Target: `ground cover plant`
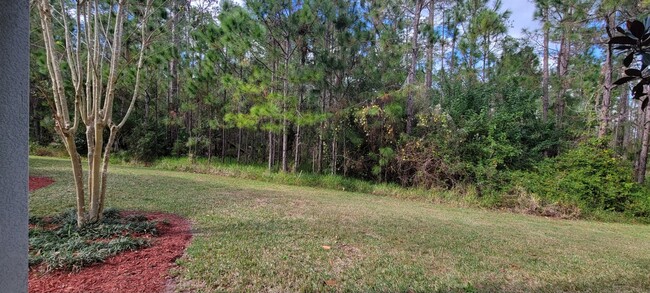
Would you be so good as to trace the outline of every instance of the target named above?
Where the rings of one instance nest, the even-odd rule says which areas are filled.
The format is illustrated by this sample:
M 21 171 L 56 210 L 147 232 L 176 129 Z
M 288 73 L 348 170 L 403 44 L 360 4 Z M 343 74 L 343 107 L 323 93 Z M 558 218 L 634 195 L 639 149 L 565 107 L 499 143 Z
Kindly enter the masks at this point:
M 436 292 L 648 292 L 650 284 L 647 273 L 650 269 L 650 227 L 645 225 L 550 219 L 542 217 L 432 204 L 428 202 L 325 189 L 294 186 L 204 174 L 166 171 L 140 167 L 114 166 L 108 205 L 123 209 L 135 209 L 176 213 L 193 221 L 194 237 L 185 257 L 177 260 L 178 267 L 172 272 L 178 279 L 177 289 L 199 292 L 285 292 L 289 291 L 324 292 Z M 69 162 L 63 159 L 31 158 L 31 176 L 51 176 L 56 182 L 46 188 L 34 191 L 30 198 L 30 213 L 34 216 L 53 215 L 74 206 L 74 185 L 69 177 Z
M 103 219 L 99 222 L 78 228 L 75 210 L 70 209 L 52 217 L 44 217 L 34 216 L 30 218 L 29 239 L 29 268 L 40 268 L 44 271 L 60 269 L 71 270 L 77 270 L 94 263 L 101 262 L 110 256 L 126 251 L 139 249 L 150 245 L 150 236 L 157 235 L 156 222 L 148 221 L 146 217 L 139 215 L 122 216 L 117 209 L 105 209 Z

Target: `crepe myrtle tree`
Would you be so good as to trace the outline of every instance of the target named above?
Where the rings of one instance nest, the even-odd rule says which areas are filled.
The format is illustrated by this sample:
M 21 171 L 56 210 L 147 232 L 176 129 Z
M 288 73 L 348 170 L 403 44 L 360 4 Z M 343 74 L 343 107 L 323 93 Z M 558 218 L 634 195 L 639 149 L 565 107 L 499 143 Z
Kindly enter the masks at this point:
M 621 52 L 626 55 L 623 61 L 625 68 L 623 77 L 614 82 L 615 86 L 631 83 L 634 85 L 632 91 L 634 99 L 641 101 L 641 108 L 645 114 L 642 137 L 642 147 L 639 154 L 635 177 L 638 183 L 643 183 L 645 179 L 647 166 L 648 152 L 650 141 L 650 110 L 647 109 L 650 101 L 650 38 L 650 17 L 647 17 L 644 22 L 637 20 L 631 20 L 626 22 L 626 29 L 620 26 L 616 28 L 620 35 L 612 37 L 609 41 L 609 45 L 616 45 L 613 49 Z
M 97 0 L 60 1 L 42 0 L 35 0 L 31 3 L 38 10 L 46 54 L 47 66 L 52 88 L 52 96 L 46 97 L 51 104 L 55 126 L 55 130 L 62 140 L 70 156 L 76 191 L 77 223 L 79 227 L 100 220 L 104 207 L 110 150 L 118 133 L 134 109 L 135 101 L 139 94 L 140 78 L 145 51 L 149 44 L 152 35 L 147 24 L 151 11 L 153 0 L 134 1 L 120 0 L 109 3 Z M 118 76 L 133 64 L 123 61 L 122 50 L 126 50 L 124 36 L 138 38 L 140 43 L 130 104 L 124 116 L 118 121 L 113 120 L 113 107 Z M 76 145 L 75 138 L 81 123 L 86 127 L 85 132 L 88 150 L 88 166 L 87 191 L 84 186 L 82 164 Z M 137 22 L 133 32 L 124 32 L 125 21 Z M 109 136 L 106 144 L 104 138 L 104 130 L 109 129 Z

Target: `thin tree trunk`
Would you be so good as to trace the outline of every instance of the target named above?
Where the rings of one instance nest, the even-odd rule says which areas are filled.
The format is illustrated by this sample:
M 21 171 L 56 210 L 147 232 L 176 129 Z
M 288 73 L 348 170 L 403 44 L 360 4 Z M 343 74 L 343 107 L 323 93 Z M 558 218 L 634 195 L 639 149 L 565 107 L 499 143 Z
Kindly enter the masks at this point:
M 631 127 L 629 126 L 630 116 L 630 101 L 630 89 L 627 85 L 623 89 L 623 93 L 621 94 L 621 98 L 619 102 L 619 106 L 621 118 L 619 123 L 622 128 L 622 134 L 621 145 L 624 149 L 628 150 L 630 143 L 630 133 Z
M 283 87 L 283 119 L 282 123 L 283 127 L 282 140 L 282 157 L 281 172 L 287 172 L 288 168 L 288 130 L 287 107 L 286 105 L 288 97 L 288 90 L 289 60 L 290 42 L 288 36 L 286 40 L 286 45 L 287 55 L 285 58 L 284 70 Z
M 179 84 L 178 77 L 178 60 L 176 52 L 174 52 L 169 61 L 169 81 L 167 98 L 168 114 L 172 114 L 173 119 L 178 113 L 178 107 L 179 103 L 178 96 L 178 88 Z M 178 0 L 172 0 L 171 7 L 172 5 L 171 14 L 170 31 L 172 48 L 175 50 L 179 48 L 179 40 L 177 32 L 178 13 L 179 11 L 178 6 Z M 178 138 L 178 130 L 175 123 L 171 123 L 169 127 L 170 138 L 174 143 Z
M 323 154 L 324 152 L 323 147 L 325 142 L 324 140 L 325 126 L 325 122 L 321 121 L 319 126 L 318 139 L 317 155 L 316 172 L 320 174 L 324 170 L 322 169 L 323 163 Z M 325 100 L 327 99 L 328 91 L 326 88 L 323 92 L 321 102 L 321 113 L 325 113 Z
M 269 130 L 268 133 L 268 171 L 270 172 L 272 171 L 273 161 L 273 136 L 272 131 Z
M 650 144 L 650 107 L 646 108 L 642 126 L 643 132 L 641 137 L 642 141 L 642 144 L 638 159 L 638 167 L 636 171 L 636 178 L 638 183 L 642 185 L 645 181 L 648 157 L 648 153 Z
M 600 113 L 600 121 L 598 133 L 598 138 L 602 138 L 606 135 L 609 124 L 610 116 L 611 90 L 612 92 L 612 47 L 608 42 L 606 50 L 606 58 L 605 63 L 603 68 L 605 77 L 604 75 L 603 93 L 601 106 Z M 607 33 L 610 38 L 612 37 L 611 26 L 612 28 L 612 20 L 609 14 L 604 18 L 606 25 L 606 29 Z
M 543 106 L 542 117 L 544 122 L 547 122 L 548 118 L 549 106 L 549 82 L 550 78 L 549 61 L 549 53 L 550 31 L 550 25 L 548 22 L 548 18 L 549 8 L 547 7 L 544 13 L 544 25 L 543 32 L 544 30 L 543 51 L 543 69 L 542 90 L 543 94 L 542 99 L 542 108 Z
M 294 146 L 294 158 L 293 173 L 296 173 L 299 167 L 300 163 L 300 155 L 301 133 L 301 127 L 299 123 L 296 123 L 296 130 Z M 302 89 L 301 88 L 298 103 L 296 107 L 297 115 L 300 115 L 302 100 L 303 100 L 304 90 Z
M 416 4 L 413 20 L 412 28 L 411 45 L 411 63 L 408 71 L 407 80 L 408 93 L 406 109 L 406 115 L 407 113 L 406 122 L 406 133 L 411 134 L 413 126 L 412 126 L 414 119 L 414 111 L 413 107 L 414 99 L 414 92 L 411 87 L 415 84 L 415 79 L 416 69 L 418 57 L 418 41 L 420 17 L 422 8 L 424 4 L 424 0 L 418 0 Z
M 77 208 L 76 212 L 78 227 L 86 223 L 85 198 L 82 165 L 80 156 L 76 149 L 76 144 L 73 136 L 69 134 L 64 135 L 61 131 L 56 131 L 65 139 L 63 140 L 71 160 L 71 164 L 73 172 L 73 177 L 75 184 L 76 202 Z
M 348 163 L 348 153 L 346 140 L 344 138 L 343 143 L 343 176 L 346 177 L 347 175 L 349 161 Z
M 455 29 L 454 28 L 452 39 L 452 45 L 450 53 L 451 53 L 450 68 L 450 74 L 453 74 L 455 69 L 456 58 L 455 49 L 456 51 L 457 33 Z
M 238 132 L 238 136 L 237 153 L 237 163 L 240 163 L 241 150 L 242 140 L 242 128 L 239 128 Z
M 331 168 L 331 173 L 332 175 L 336 175 L 337 167 L 337 146 L 336 133 L 333 133 L 333 137 L 331 145 L 332 145 L 332 149 L 331 151 L 332 155 Z
M 482 70 L 482 82 L 486 83 L 487 79 L 487 66 L 489 55 L 489 36 L 486 34 L 484 37 L 483 59 Z
M 213 141 L 213 136 L 212 127 L 208 127 L 208 164 L 212 163 L 211 162 L 212 157 Z
M 565 95 L 569 85 L 567 75 L 568 71 L 568 67 L 570 48 L 570 42 L 567 37 L 565 32 L 563 32 L 561 37 L 560 48 L 558 59 L 558 76 L 560 80 L 560 90 L 557 97 L 555 108 L 556 119 L 557 127 L 561 128 L 565 109 Z
M 440 42 L 440 59 L 441 71 L 444 76 L 445 72 L 445 65 L 446 51 L 445 52 L 446 35 L 447 31 L 446 30 L 448 26 L 448 23 L 446 19 L 446 12 L 444 8 L 444 7 L 440 10 L 442 10 L 442 31 L 443 31 L 442 35 L 444 36 Z M 432 2 L 436 2 L 434 1 L 432 0 Z
M 426 52 L 427 62 L 425 80 L 425 87 L 427 91 L 430 91 L 432 87 L 433 62 L 433 42 L 430 38 L 427 43 L 427 54 Z M 433 34 L 434 22 L 434 7 L 435 1 L 431 0 L 429 4 L 429 8 L 428 9 L 429 13 L 428 18 L 428 23 L 431 28 Z

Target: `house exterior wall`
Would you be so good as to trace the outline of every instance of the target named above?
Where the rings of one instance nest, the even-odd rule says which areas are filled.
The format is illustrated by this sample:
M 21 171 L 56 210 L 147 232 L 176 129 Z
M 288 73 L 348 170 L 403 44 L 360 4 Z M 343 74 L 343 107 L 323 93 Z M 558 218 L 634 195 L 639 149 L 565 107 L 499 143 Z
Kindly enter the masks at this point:
M 28 268 L 27 256 L 28 250 L 28 114 L 29 46 L 29 4 L 27 0 L 0 0 L 0 292 L 27 292 Z

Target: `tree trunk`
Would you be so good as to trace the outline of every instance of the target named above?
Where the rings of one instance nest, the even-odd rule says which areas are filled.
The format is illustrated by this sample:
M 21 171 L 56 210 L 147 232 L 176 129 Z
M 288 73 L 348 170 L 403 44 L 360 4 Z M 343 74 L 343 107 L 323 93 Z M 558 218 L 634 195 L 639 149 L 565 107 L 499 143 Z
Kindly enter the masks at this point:
M 83 174 L 81 160 L 79 153 L 77 152 L 76 145 L 74 138 L 71 134 L 64 135 L 61 131 L 57 131 L 62 137 L 67 150 L 71 160 L 71 164 L 73 172 L 73 177 L 75 184 L 76 202 L 77 208 L 76 213 L 78 226 L 82 226 L 86 221 L 85 200 L 85 196 L 83 178 Z
M 317 160 L 316 167 L 316 171 L 319 175 L 323 170 L 323 166 L 324 146 L 325 143 L 324 136 L 326 128 L 325 121 L 321 121 L 319 127 L 318 137 Z M 325 113 L 326 105 L 325 107 L 325 102 L 328 96 L 328 90 L 327 88 L 323 90 L 321 102 L 321 113 Z
M 603 94 L 602 99 L 600 113 L 600 121 L 598 133 L 598 138 L 602 138 L 606 135 L 608 126 L 609 126 L 610 114 L 611 95 L 612 87 L 612 49 L 611 44 L 606 44 L 606 58 L 605 63 L 603 68 L 604 74 Z M 612 35 L 611 29 L 613 25 L 612 20 L 609 14 L 605 16 L 604 20 L 606 24 L 606 32 L 611 39 Z
M 335 133 L 334 131 L 331 145 L 332 149 L 331 151 L 332 159 L 332 160 L 330 164 L 331 169 L 331 173 L 332 175 L 336 175 L 337 169 L 337 148 L 336 131 Z
M 411 63 L 408 71 L 407 80 L 408 93 L 406 109 L 406 115 L 407 113 L 406 122 L 406 133 L 411 134 L 413 128 L 412 124 L 414 120 L 414 111 L 413 106 L 414 92 L 411 87 L 415 84 L 415 79 L 417 62 L 418 58 L 418 41 L 420 17 L 424 2 L 423 0 L 418 0 L 416 4 L 413 20 L 412 28 L 411 45 Z
M 638 159 L 638 167 L 636 171 L 636 179 L 639 184 L 643 184 L 645 182 L 647 165 L 648 157 L 648 152 L 650 144 L 650 107 L 646 108 L 644 117 L 643 122 L 643 132 L 641 137 L 642 141 L 642 144 Z
M 238 131 L 238 136 L 237 153 L 237 163 L 240 163 L 241 150 L 242 140 L 242 128 L 239 128 Z
M 225 163 L 226 153 L 226 130 L 224 126 L 222 126 L 221 129 L 222 134 L 221 143 L 221 157 L 222 163 Z
M 425 87 L 427 91 L 430 91 L 432 87 L 433 60 L 433 42 L 430 38 L 427 43 L 427 51 L 426 55 L 427 60 L 425 80 Z M 429 8 L 428 9 L 429 13 L 428 18 L 428 23 L 431 28 L 431 32 L 433 35 L 434 27 L 434 7 L 435 1 L 431 0 L 429 4 Z
M 208 127 L 208 164 L 212 163 L 211 162 L 212 157 L 213 141 L 213 136 L 212 127 Z
M 294 158 L 293 173 L 296 173 L 299 167 L 300 163 L 300 155 L 301 133 L 301 128 L 300 123 L 296 123 L 296 130 L 294 146 Z M 297 115 L 300 115 L 301 107 L 303 99 L 304 93 L 304 89 L 301 88 L 300 93 L 299 99 L 296 108 Z
M 561 83 L 556 102 L 555 109 L 557 127 L 561 129 L 565 108 L 565 95 L 567 91 L 569 85 L 567 75 L 568 71 L 568 67 L 570 48 L 570 42 L 567 37 L 565 32 L 563 32 L 561 37 L 560 48 L 558 59 L 558 76 Z
M 273 138 L 272 131 L 269 130 L 268 133 L 268 171 L 270 172 L 272 171 L 273 163 Z
M 149 117 L 150 100 L 150 96 L 148 92 L 149 91 L 145 92 L 145 109 L 144 113 L 145 119 L 145 124 L 148 123 Z
M 95 140 L 91 166 L 89 172 L 89 186 L 90 200 L 89 221 L 94 222 L 100 219 L 100 202 L 98 196 L 101 188 L 100 183 L 100 162 L 103 149 L 103 137 L 104 125 L 100 124 L 98 116 L 95 120 L 95 127 L 94 140 Z M 106 150 L 107 152 L 110 146 L 106 146 Z
M 282 105 L 283 109 L 283 115 L 282 128 L 283 126 L 282 135 L 282 157 L 281 172 L 287 172 L 288 168 L 288 128 L 287 109 L 288 89 L 289 67 L 289 63 L 290 55 L 289 57 L 290 45 L 290 41 L 287 35 L 286 44 L 286 52 L 284 68 L 283 87 L 283 101 Z
M 271 172 L 273 167 L 274 161 L 274 151 L 273 134 L 271 130 L 269 130 L 268 133 L 268 167 L 268 171 Z M 276 71 L 277 65 L 275 60 L 272 61 L 271 79 L 270 86 L 269 84 L 270 90 L 269 90 L 271 97 L 274 93 L 275 87 L 275 83 Z M 274 122 L 272 120 L 268 122 L 270 123 Z
M 622 129 L 621 140 L 621 146 L 627 150 L 629 148 L 630 140 L 630 131 L 631 127 L 629 126 L 630 116 L 630 105 L 629 107 L 630 99 L 630 89 L 627 85 L 623 89 L 623 93 L 621 94 L 621 98 L 619 102 L 619 109 L 621 118 L 618 123 Z
M 543 57 L 543 68 L 542 91 L 543 95 L 542 96 L 542 117 L 544 122 L 547 122 L 548 118 L 549 106 L 549 78 L 550 74 L 549 65 L 549 53 L 550 31 L 550 25 L 548 21 L 549 8 L 547 7 L 544 13 L 544 18 L 543 20 L 544 24 Z
M 169 61 L 169 81 L 167 98 L 168 110 L 168 115 L 172 113 L 173 119 L 178 113 L 178 107 L 179 103 L 178 98 L 178 88 L 179 84 L 178 75 L 178 60 L 176 52 L 174 52 Z M 170 27 L 171 42 L 173 50 L 178 50 L 179 40 L 177 32 L 178 12 L 179 12 L 178 5 L 178 0 L 172 0 L 171 18 Z M 174 142 L 178 139 L 178 130 L 176 124 L 172 123 L 169 127 L 170 137 L 171 141 Z
M 447 31 L 446 30 L 448 23 L 446 19 L 446 16 L 444 7 L 440 10 L 442 10 L 442 28 L 443 34 L 442 32 L 443 37 L 441 41 L 440 42 L 440 59 L 441 71 L 444 76 L 445 72 L 445 60 L 446 50 L 445 52 L 446 35 Z M 435 3 L 436 2 L 432 0 L 432 2 L 434 2 Z
M 483 59 L 482 70 L 482 82 L 486 83 L 487 79 L 487 69 L 489 54 L 489 35 L 486 34 L 484 37 Z
M 115 124 L 112 119 L 118 73 L 118 65 L 121 54 L 125 12 L 127 4 L 125 0 L 118 1 L 115 14 L 109 17 L 108 24 L 101 23 L 103 19 L 98 14 L 98 1 L 78 3 L 74 12 L 76 19 L 76 28 L 85 26 L 85 33 L 70 29 L 67 17 L 62 17 L 65 37 L 65 55 L 58 52 L 54 41 L 52 25 L 52 8 L 49 1 L 41 0 L 38 5 L 47 60 L 48 71 L 51 78 L 54 104 L 53 113 L 56 124 L 55 129 L 62 139 L 71 158 L 77 198 L 77 225 L 81 227 L 89 222 L 95 222 L 101 220 L 105 199 L 109 160 L 111 148 L 115 141 L 117 134 L 126 122 L 132 111 L 139 93 L 141 72 L 144 58 L 144 52 L 148 45 L 148 38 L 146 34 L 146 22 L 149 16 L 152 0 L 146 2 L 140 29 L 141 43 L 135 77 L 135 83 L 130 103 L 119 124 Z M 75 137 L 80 119 L 86 126 L 86 136 L 88 148 L 88 183 L 89 209 L 86 208 L 81 160 L 76 148 Z M 70 121 L 70 111 L 68 107 L 60 61 L 61 55 L 66 58 L 74 92 L 74 119 Z M 111 41 L 112 47 L 106 49 L 100 41 L 99 30 L 104 26 L 114 25 L 111 35 L 105 32 L 103 38 Z M 110 130 L 109 142 L 104 146 L 103 133 L 107 126 Z M 61 1 L 61 11 L 71 11 L 71 7 L 66 7 L 66 2 Z M 81 56 L 82 52 L 86 54 L 85 67 Z M 71 35 L 75 36 L 75 44 L 72 43 Z M 110 23 L 114 15 L 114 24 Z M 104 72 L 108 74 L 104 81 Z

